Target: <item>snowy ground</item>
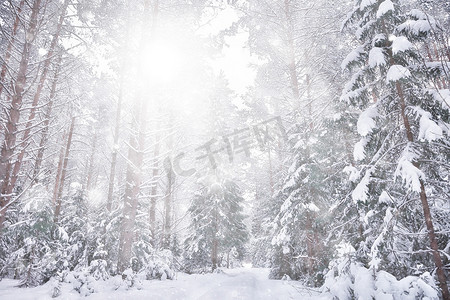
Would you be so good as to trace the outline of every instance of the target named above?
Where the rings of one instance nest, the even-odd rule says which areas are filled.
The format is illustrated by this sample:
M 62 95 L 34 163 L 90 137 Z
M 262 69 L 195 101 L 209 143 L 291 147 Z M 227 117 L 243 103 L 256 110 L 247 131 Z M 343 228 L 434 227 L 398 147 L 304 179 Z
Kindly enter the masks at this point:
M 144 281 L 142 289 L 134 289 L 128 290 L 122 289 L 116 290 L 110 285 L 102 286 L 97 293 L 92 294 L 86 298 L 81 296 L 76 292 L 72 290 L 69 284 L 62 287 L 62 295 L 56 299 L 77 299 L 84 298 L 88 300 L 107 299 L 152 299 L 162 299 L 166 300 L 179 299 L 185 300 L 192 299 L 206 300 L 211 299 L 217 300 L 224 299 L 278 299 L 282 300 L 289 299 L 320 299 L 318 292 L 303 287 L 296 282 L 268 280 L 268 269 L 246 268 L 226 270 L 224 274 L 191 275 L 179 274 L 176 280 L 156 281 Z M 0 282 L 0 299 L 5 300 L 38 299 L 52 299 L 49 285 L 26 289 L 17 288 L 18 281 L 5 279 Z

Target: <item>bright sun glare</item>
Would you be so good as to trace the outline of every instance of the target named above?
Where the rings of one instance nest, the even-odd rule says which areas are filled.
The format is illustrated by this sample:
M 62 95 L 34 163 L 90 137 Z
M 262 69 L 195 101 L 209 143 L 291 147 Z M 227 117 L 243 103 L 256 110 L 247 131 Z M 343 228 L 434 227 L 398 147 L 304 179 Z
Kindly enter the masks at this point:
M 142 66 L 142 71 L 146 81 L 156 83 L 166 83 L 172 81 L 179 75 L 181 68 L 181 54 L 177 47 L 168 43 L 158 42 L 159 43 L 154 43 L 144 49 L 141 60 Z

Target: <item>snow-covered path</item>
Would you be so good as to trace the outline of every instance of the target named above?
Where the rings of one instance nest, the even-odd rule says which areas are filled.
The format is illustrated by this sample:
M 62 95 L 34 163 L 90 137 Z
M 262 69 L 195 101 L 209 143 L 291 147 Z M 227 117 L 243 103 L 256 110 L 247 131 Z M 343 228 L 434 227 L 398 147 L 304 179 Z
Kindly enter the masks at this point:
M 182 298 L 175 299 L 197 299 L 201 300 L 212 299 L 287 299 L 303 299 L 307 290 L 293 282 L 268 280 L 268 270 L 262 269 L 246 269 L 225 270 L 225 274 L 192 275 L 182 279 L 189 287 L 192 284 L 196 285 L 195 289 L 188 288 Z
M 142 289 L 122 289 L 114 290 L 113 285 L 107 284 L 98 287 L 98 291 L 86 298 L 81 296 L 76 292 L 72 290 L 69 284 L 63 286 L 61 296 L 56 299 L 78 299 L 83 298 L 89 300 L 112 299 L 144 299 L 149 300 L 158 299 L 171 300 L 176 299 L 185 300 L 194 299 L 198 300 L 245 299 L 268 299 L 272 300 L 303 299 L 319 299 L 319 293 L 303 287 L 296 282 L 268 280 L 268 269 L 244 268 L 225 270 L 223 274 L 190 275 L 179 274 L 177 280 L 155 281 L 144 281 Z M 21 289 L 14 287 L 18 281 L 6 280 L 0 281 L 0 299 L 9 300 L 34 299 L 38 300 L 45 299 L 50 299 L 50 285 L 29 289 Z

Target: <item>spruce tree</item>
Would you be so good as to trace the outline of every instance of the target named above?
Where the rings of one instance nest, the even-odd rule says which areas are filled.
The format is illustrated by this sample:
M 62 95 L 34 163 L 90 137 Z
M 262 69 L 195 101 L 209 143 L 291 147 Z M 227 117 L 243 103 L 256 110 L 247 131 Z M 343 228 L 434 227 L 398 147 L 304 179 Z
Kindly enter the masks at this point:
M 244 254 L 244 246 L 248 239 L 248 231 L 244 222 L 245 216 L 243 212 L 243 202 L 242 191 L 236 183 L 226 179 L 219 182 L 215 182 L 208 184 L 202 184 L 200 190 L 196 193 L 189 209 L 191 216 L 191 235 L 185 240 L 185 260 L 188 271 L 202 270 L 206 271 L 207 266 L 214 270 L 221 266 L 221 262 L 233 248 L 237 251 L 237 256 L 242 259 Z
M 448 184 L 444 183 L 450 169 L 444 165 L 449 156 L 444 147 L 448 144 L 449 110 L 439 91 L 434 88 L 441 77 L 440 68 L 426 61 L 420 50 L 434 29 L 439 26 L 434 19 L 417 10 L 403 13 L 400 1 L 392 1 L 358 0 L 343 26 L 349 28 L 353 23 L 360 45 L 347 56 L 342 65 L 344 69 L 352 70 L 353 74 L 343 93 L 342 99 L 361 112 L 357 124 L 357 131 L 361 138 L 355 146 L 353 158 L 360 163 L 354 173 L 359 176 L 358 183 L 352 193 L 352 198 L 364 222 L 362 230 L 363 242 L 356 249 L 367 256 L 366 262 L 372 269 L 383 268 L 399 276 L 405 276 L 414 271 L 429 271 L 434 265 L 444 299 L 450 299 L 442 259 L 439 254 L 439 246 L 446 245 L 448 237 L 436 234 L 445 200 L 440 197 L 448 198 Z M 420 254 L 431 245 L 432 261 Z M 420 232 L 426 230 L 428 237 L 427 244 Z M 425 270 L 418 268 L 421 264 L 425 265 Z
M 344 179 L 340 172 L 348 161 L 345 139 L 350 139 L 343 130 L 344 126 L 341 121 L 351 122 L 351 116 L 343 112 L 317 122 L 314 130 L 304 124 L 298 123 L 290 132 L 292 154 L 289 160 L 292 164 L 288 170 L 288 173 L 275 196 L 273 201 L 283 201 L 278 214 L 274 220 L 275 225 L 272 243 L 274 247 L 271 275 L 274 278 L 281 278 L 285 275 L 289 275 L 292 279 L 301 280 L 309 284 L 318 286 L 323 283 L 323 272 L 327 267 L 333 251 L 333 245 L 339 241 L 340 237 L 333 227 L 336 223 L 336 215 L 337 199 L 342 199 Z

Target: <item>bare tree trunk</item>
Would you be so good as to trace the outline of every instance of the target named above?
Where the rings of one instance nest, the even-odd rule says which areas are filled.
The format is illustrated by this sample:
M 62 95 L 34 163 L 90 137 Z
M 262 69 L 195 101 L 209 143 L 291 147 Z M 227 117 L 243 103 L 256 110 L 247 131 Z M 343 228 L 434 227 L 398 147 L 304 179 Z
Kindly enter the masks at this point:
M 58 189 L 58 191 L 56 199 L 56 204 L 54 216 L 54 222 L 57 223 L 60 214 L 62 202 L 62 197 L 67 170 L 67 166 L 69 158 L 70 150 L 71 145 L 75 121 L 75 117 L 72 117 L 71 125 L 69 130 L 67 143 L 65 149 L 64 161 L 63 164 L 60 177 L 60 181 Z
M 118 147 L 119 137 L 120 123 L 121 107 L 122 97 L 120 94 L 116 115 L 116 121 L 114 137 L 114 141 L 112 155 L 110 174 L 109 179 L 109 183 L 107 203 L 107 210 L 111 213 L 113 199 L 114 189 L 114 185 L 116 170 Z
M 120 230 L 118 270 L 121 273 L 127 269 L 130 265 L 134 235 L 135 221 L 138 203 L 138 198 L 140 193 L 141 177 L 145 143 L 146 121 L 144 117 L 147 111 L 148 101 L 142 100 L 142 93 L 138 93 L 134 106 L 133 122 L 132 127 L 134 129 L 130 137 L 128 152 L 128 159 L 126 177 L 126 184 L 124 198 L 123 217 Z M 147 16 L 150 8 L 150 0 L 144 1 L 144 21 L 142 27 L 143 35 L 140 44 L 141 52 L 143 51 L 144 41 L 148 26 L 148 20 Z
M 92 145 L 91 152 L 88 165 L 88 170 L 86 186 L 86 190 L 89 191 L 91 186 L 93 177 L 94 169 L 94 160 L 96 151 L 97 141 L 97 132 L 94 133 Z
M 314 274 L 314 261 L 318 254 L 316 250 L 317 245 L 319 245 L 318 235 L 316 229 L 313 228 L 312 223 L 316 217 L 313 212 L 307 212 L 307 223 L 306 227 L 307 233 L 307 239 L 308 267 L 308 271 L 310 275 Z M 311 79 L 309 74 L 306 74 L 306 83 L 307 99 L 308 115 L 307 120 L 309 124 L 309 128 L 306 132 L 305 141 L 306 139 L 306 153 L 305 158 L 310 160 L 311 156 L 311 152 L 309 142 L 310 135 L 309 130 L 311 134 L 314 129 L 313 123 L 312 106 L 311 83 Z M 316 194 L 312 186 L 311 194 L 314 200 Z
M 135 105 L 135 113 L 134 126 L 138 132 L 138 136 L 131 134 L 129 143 L 128 154 L 128 159 L 126 177 L 126 184 L 124 198 L 123 217 L 121 225 L 119 247 L 119 256 L 118 269 L 120 273 L 126 270 L 130 265 L 132 242 L 133 244 L 135 221 L 138 203 L 138 198 L 140 193 L 141 177 L 141 171 L 143 160 L 144 142 L 145 122 L 142 115 L 146 105 L 139 100 Z
M 268 153 L 269 173 L 269 181 L 271 196 L 274 194 L 274 187 L 273 172 L 272 161 L 272 157 L 271 153 L 270 144 L 268 146 Z
M 60 151 L 58 163 L 56 171 L 56 175 L 54 187 L 52 202 L 53 206 L 56 207 L 57 198 L 58 194 L 61 177 L 62 167 L 64 159 L 64 152 L 66 144 L 62 143 Z M 66 138 L 66 131 L 62 136 L 62 137 L 63 142 Z
M 213 214 L 213 220 L 214 226 L 212 234 L 213 234 L 212 239 L 211 259 L 212 265 L 212 271 L 214 271 L 218 266 L 218 250 L 219 244 L 217 235 L 219 230 L 218 225 L 218 214 L 217 207 L 214 207 Z
M 116 172 L 117 159 L 119 148 L 118 144 L 119 144 L 120 125 L 122 105 L 123 93 L 123 81 L 124 63 L 122 69 L 122 74 L 120 79 L 120 83 L 117 108 L 114 132 L 114 139 L 112 153 L 111 166 L 110 171 L 109 182 L 107 202 L 107 208 L 108 212 L 111 212 L 112 208 L 114 189 L 114 184 Z
M 28 141 L 30 137 L 32 126 L 33 128 L 33 123 L 40 98 L 47 76 L 51 62 L 53 58 L 54 52 L 57 45 L 65 16 L 65 12 L 69 3 L 69 0 L 65 0 L 59 20 L 55 34 L 53 36 L 51 44 L 45 60 L 44 65 L 39 81 L 36 93 L 35 93 L 31 107 L 31 109 L 21 143 L 22 149 L 19 154 L 14 165 L 13 175 L 11 178 L 8 193 L 11 193 L 15 186 L 23 160 L 26 150 Z
M 166 249 L 170 249 L 171 239 L 172 214 L 173 189 L 175 178 L 172 168 L 167 168 L 167 182 L 166 191 L 164 199 L 164 208 L 165 212 L 164 225 L 164 234 L 163 245 Z M 173 136 L 172 132 L 169 132 L 169 140 L 167 144 L 169 150 L 172 152 L 174 142 L 173 140 Z M 171 112 L 170 116 L 169 126 L 170 130 L 173 126 L 174 122 L 173 118 L 173 114 Z
M 171 235 L 171 227 L 172 221 L 171 217 L 172 211 L 172 193 L 174 181 L 174 178 L 173 173 L 171 169 L 169 169 L 167 175 L 167 186 L 166 193 L 164 201 L 165 213 L 164 235 L 164 247 L 167 249 L 171 248 L 170 247 Z
M 308 116 L 309 128 L 312 132 L 314 128 L 314 121 L 312 109 L 312 104 L 313 100 L 311 94 L 311 78 L 310 74 L 306 74 L 306 82 L 307 98 Z
M 308 256 L 307 261 L 307 270 L 310 276 L 315 271 L 313 270 L 314 266 L 314 260 L 315 254 L 314 249 L 314 245 L 317 241 L 314 240 L 314 231 L 312 227 L 312 220 L 313 216 L 308 212 L 306 214 L 306 228 L 305 226 L 306 232 L 307 256 Z
M 436 271 L 440 286 L 442 291 L 442 295 L 444 300 L 450 300 L 450 295 L 447 283 L 447 279 L 445 273 L 443 264 L 440 256 L 439 251 L 437 240 L 435 233 L 428 201 L 423 181 L 420 181 L 421 187 L 420 197 L 424 213 L 426 226 L 427 226 L 428 234 L 432 251 L 433 258 L 437 269 Z
M 53 105 L 56 94 L 56 89 L 58 82 L 59 74 L 61 69 L 62 53 L 60 53 L 58 59 L 54 76 L 50 92 L 49 98 L 49 102 L 47 105 L 47 109 L 44 122 L 43 123 L 43 127 L 42 134 L 37 154 L 34 168 L 33 177 L 34 183 L 38 183 L 38 177 L 43 159 L 44 154 L 45 150 L 45 146 L 47 143 L 49 128 Z
M 289 51 L 290 59 L 288 68 L 289 70 L 292 92 L 294 97 L 295 104 L 300 106 L 300 92 L 298 75 L 297 70 L 297 63 L 295 55 L 296 51 L 295 50 L 294 39 L 291 33 L 294 31 L 294 27 L 292 19 L 292 13 L 290 5 L 290 0 L 284 0 L 284 8 L 288 26 L 287 30 Z M 312 216 L 306 211 L 306 235 L 307 261 L 307 268 L 309 273 L 312 274 L 314 266 L 314 258 L 316 254 L 314 250 L 314 244 L 318 242 L 312 225 Z M 307 103 L 307 121 L 309 124 L 308 128 L 305 132 L 304 138 L 307 146 L 310 135 L 308 131 L 313 131 L 312 103 L 311 94 L 311 82 L 310 75 L 306 73 Z M 310 150 L 308 145 L 305 150 L 305 159 L 310 159 Z
M 425 189 L 423 180 L 420 178 L 420 189 L 421 187 L 420 197 L 424 214 L 426 226 L 427 226 L 429 240 L 435 265 L 437 269 L 436 271 L 439 282 L 444 300 L 450 300 L 450 295 L 447 283 L 447 279 L 445 273 L 444 268 L 441 257 L 440 257 L 438 245 L 428 201 L 427 196 Z M 400 101 L 401 114 L 404 124 L 407 138 L 410 143 L 414 142 L 413 136 L 410 124 L 407 116 L 405 111 L 406 109 L 406 103 L 404 98 L 403 91 L 401 87 L 399 82 L 396 83 L 396 88 Z M 420 165 L 416 162 L 414 162 L 413 165 L 420 170 Z
M 8 66 L 8 64 L 12 54 L 12 49 L 15 43 L 15 37 L 17 33 L 17 29 L 20 21 L 20 15 L 22 11 L 25 2 L 26 1 L 22 0 L 21 1 L 18 8 L 17 9 L 16 17 L 14 21 L 14 22 L 10 39 L 3 60 L 3 64 L 1 69 L 0 78 L 0 97 L 1 95 L 3 90 L 3 86 L 5 82 L 6 74 Z
M 119 145 L 120 129 L 122 108 L 123 94 L 124 78 L 124 74 L 126 70 L 126 59 L 124 58 L 122 62 L 120 75 L 119 90 L 117 107 L 115 123 L 113 147 L 111 157 L 111 161 L 108 190 L 107 205 L 106 205 L 108 212 L 111 212 L 112 208 L 114 193 L 114 188 L 116 176 L 117 158 L 118 157 Z M 130 19 L 128 15 L 127 24 L 127 28 L 125 40 L 123 46 L 124 52 L 128 51 L 129 35 Z
M 212 246 L 212 252 L 211 256 L 212 266 L 212 271 L 214 271 L 218 266 L 218 243 L 217 238 L 218 237 L 214 236 Z
M 296 67 L 295 50 L 292 38 L 292 36 L 289 41 L 289 46 L 291 59 L 289 65 L 289 73 L 291 81 L 291 90 L 292 88 L 293 96 L 295 101 L 299 101 L 300 97 L 300 92 L 299 87 L 298 76 Z
M 160 145 L 160 141 L 159 134 L 157 134 L 155 147 L 154 150 L 154 159 L 152 169 L 153 167 L 152 174 L 152 180 L 154 181 L 152 184 L 150 200 L 151 200 L 150 207 L 149 217 L 150 221 L 150 227 L 152 238 L 152 246 L 156 247 L 155 243 L 156 239 L 156 213 L 157 191 L 158 186 L 157 181 L 159 177 L 159 163 Z M 155 0 L 153 11 L 152 36 L 154 36 L 156 30 L 159 12 L 159 0 Z
M 152 238 L 152 246 L 156 248 L 156 212 L 157 192 L 158 188 L 159 170 L 159 165 L 160 143 L 159 136 L 156 137 L 156 142 L 154 150 L 154 156 L 152 168 L 152 183 L 150 199 L 150 208 L 149 215 L 150 227 Z
M 292 32 L 294 27 L 292 21 L 292 14 L 291 9 L 289 4 L 289 0 L 285 0 L 284 3 L 285 14 L 288 25 L 287 31 L 288 39 L 289 62 L 288 67 L 291 84 L 291 88 L 293 93 L 294 101 L 298 103 L 300 96 L 299 83 L 298 78 L 296 61 L 295 52 L 294 37 L 293 39 Z
M 429 238 L 435 265 L 437 269 L 436 271 L 439 283 L 442 291 L 443 299 L 450 300 L 450 296 L 445 273 L 441 257 L 440 257 L 438 245 L 428 201 L 423 180 L 420 178 L 420 185 L 421 189 L 420 196 Z M 413 143 L 414 139 L 410 123 L 407 115 L 406 114 L 406 103 L 402 87 L 398 80 L 396 83 L 396 91 L 399 98 L 400 112 L 406 132 L 406 135 L 408 142 Z M 391 50 L 388 52 L 391 66 L 395 64 L 392 52 Z M 413 162 L 413 165 L 420 170 L 420 166 L 418 162 Z
M 36 35 L 38 14 L 40 9 L 41 0 L 35 0 L 33 4 L 29 25 L 24 42 L 20 64 L 17 79 L 15 83 L 13 95 L 8 115 L 8 120 L 6 126 L 4 142 L 0 152 L 0 181 L 2 179 L 0 201 L 0 233 L 2 230 L 6 216 L 7 206 L 10 200 L 11 196 L 7 191 L 12 191 L 12 187 L 10 187 L 10 177 L 13 166 L 13 162 L 12 158 L 15 152 L 17 135 L 17 128 L 20 117 L 24 91 L 26 83 L 26 78 L 29 62 L 31 48 Z M 16 174 L 11 175 L 16 176 Z

